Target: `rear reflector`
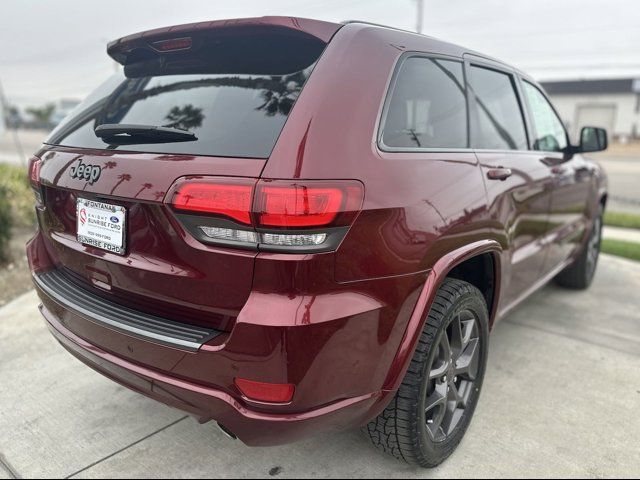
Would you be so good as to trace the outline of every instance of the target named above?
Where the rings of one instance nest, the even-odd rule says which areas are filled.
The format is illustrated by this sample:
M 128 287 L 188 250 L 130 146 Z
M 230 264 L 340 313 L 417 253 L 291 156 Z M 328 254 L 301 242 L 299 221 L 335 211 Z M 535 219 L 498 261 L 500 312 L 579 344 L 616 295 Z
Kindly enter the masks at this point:
M 251 224 L 251 218 L 250 214 L 254 182 L 228 180 L 224 182 L 187 181 L 179 186 L 173 201 L 173 206 L 178 210 L 194 212 L 199 212 L 224 216 L 245 224 Z
M 291 401 L 296 387 L 292 384 L 278 384 L 259 382 L 236 378 L 235 383 L 240 392 L 248 399 L 262 402 L 275 403 L 287 403 Z

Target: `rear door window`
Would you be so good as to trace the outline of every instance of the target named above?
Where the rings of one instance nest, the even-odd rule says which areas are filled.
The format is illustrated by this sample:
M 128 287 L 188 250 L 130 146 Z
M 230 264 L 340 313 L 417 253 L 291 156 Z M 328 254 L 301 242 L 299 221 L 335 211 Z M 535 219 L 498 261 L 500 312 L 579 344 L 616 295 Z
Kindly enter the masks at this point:
M 46 143 L 74 147 L 159 153 L 254 158 L 268 158 L 292 108 L 322 51 L 323 44 L 309 46 L 300 41 L 275 41 L 256 38 L 235 41 L 233 55 L 215 56 L 209 52 L 223 50 L 218 42 L 195 53 L 170 64 L 164 71 L 152 60 L 131 66 L 116 74 L 91 95 L 66 119 L 54 130 Z M 127 124 L 169 127 L 188 131 L 196 135 L 197 140 L 176 142 L 111 145 L 94 134 L 95 127 L 105 124 Z
M 470 76 L 469 83 L 476 108 L 473 116 L 472 141 L 473 148 L 482 149 L 513 150 L 524 150 L 528 148 L 527 139 L 523 115 L 517 96 L 513 77 L 509 74 L 486 68 L 473 65 L 470 68 Z
M 396 148 L 467 148 L 467 113 L 462 63 L 438 58 L 408 57 L 400 66 L 389 102 L 383 124 L 382 139 L 382 146 Z

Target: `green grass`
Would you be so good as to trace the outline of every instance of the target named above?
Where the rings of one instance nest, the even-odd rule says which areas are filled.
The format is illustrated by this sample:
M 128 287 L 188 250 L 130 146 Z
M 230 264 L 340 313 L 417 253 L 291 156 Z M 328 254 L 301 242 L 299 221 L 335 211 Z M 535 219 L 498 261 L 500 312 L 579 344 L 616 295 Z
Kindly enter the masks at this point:
M 601 246 L 601 250 L 602 252 L 637 261 L 640 261 L 640 243 L 637 243 L 619 240 L 603 238 Z
M 605 212 L 604 219 L 604 224 L 608 226 L 628 228 L 640 229 L 640 215 L 618 212 Z
M 0 188 L 6 191 L 6 200 L 10 206 L 12 222 L 15 227 L 27 227 L 35 224 L 34 201 L 34 195 L 29 185 L 26 168 L 22 167 L 5 164 L 0 164 Z

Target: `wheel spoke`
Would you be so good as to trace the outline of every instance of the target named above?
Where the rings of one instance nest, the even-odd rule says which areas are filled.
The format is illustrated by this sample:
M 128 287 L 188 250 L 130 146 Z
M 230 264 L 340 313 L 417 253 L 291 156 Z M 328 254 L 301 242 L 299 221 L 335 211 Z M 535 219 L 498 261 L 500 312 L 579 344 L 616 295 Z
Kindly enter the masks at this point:
M 458 424 L 465 410 L 461 408 L 453 408 L 447 411 L 443 419 L 441 425 L 441 429 L 447 437 L 455 428 Z
M 480 354 L 479 339 L 476 338 L 469 341 L 464 351 L 457 360 L 455 364 L 455 375 L 465 375 L 469 380 L 474 380 L 477 374 Z
M 452 351 L 448 336 L 446 331 L 444 331 L 441 336 L 440 345 L 441 350 L 442 348 L 442 353 L 446 362 L 450 362 L 449 361 L 452 357 Z
M 444 414 L 440 426 L 445 436 L 450 434 L 459 421 L 464 410 L 463 408 L 459 408 L 460 398 L 456 386 L 452 383 L 447 393 L 446 407 L 444 410 Z
M 462 351 L 464 347 L 463 332 L 463 326 L 460 312 L 451 322 L 451 336 L 450 343 L 452 350 L 453 357 L 457 357 Z
M 429 373 L 429 380 L 439 379 L 440 378 L 447 373 L 447 372 L 449 368 L 449 360 L 447 359 L 446 361 L 442 360 L 440 364 L 436 367 L 432 368 Z
M 459 405 L 464 408 L 466 408 L 468 404 L 469 400 L 474 389 L 474 384 L 472 381 L 462 380 L 458 389 L 458 397 L 460 401 Z
M 462 322 L 463 330 L 463 346 L 466 347 L 474 335 L 475 325 L 476 327 L 475 319 L 471 318 L 471 319 Z
M 442 428 L 442 424 L 445 417 L 446 411 L 444 407 L 438 410 L 438 414 L 428 421 L 427 422 L 427 430 L 434 441 L 438 441 L 443 440 L 446 435 Z
M 445 417 L 447 401 L 447 387 L 446 383 L 437 383 L 433 392 L 427 398 L 425 402 L 425 413 L 427 430 L 429 434 L 434 441 L 441 441 L 444 437 L 444 433 L 441 428 L 442 421 Z
M 436 388 L 432 394 L 428 396 L 425 402 L 425 413 L 431 411 L 436 407 L 440 405 L 444 405 L 447 399 L 445 394 L 441 391 L 443 389 Z

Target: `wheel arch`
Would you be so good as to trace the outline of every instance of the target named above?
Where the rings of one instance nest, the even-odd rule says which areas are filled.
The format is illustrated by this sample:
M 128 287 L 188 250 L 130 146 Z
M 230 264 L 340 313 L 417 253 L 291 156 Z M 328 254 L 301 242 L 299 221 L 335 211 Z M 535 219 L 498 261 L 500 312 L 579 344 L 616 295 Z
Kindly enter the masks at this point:
M 460 274 L 463 270 L 458 268 L 468 262 L 486 262 L 490 258 L 493 269 L 493 288 L 489 291 L 482 292 L 486 299 L 489 294 L 492 303 L 488 303 L 489 327 L 493 326 L 497 313 L 501 287 L 501 257 L 502 247 L 497 241 L 488 239 L 474 242 L 456 249 L 442 256 L 433 266 L 428 275 L 408 324 L 404 335 L 390 368 L 383 386 L 383 390 L 396 391 L 402 381 L 409 365 L 428 314 L 437 291 L 443 282 L 452 272 Z

